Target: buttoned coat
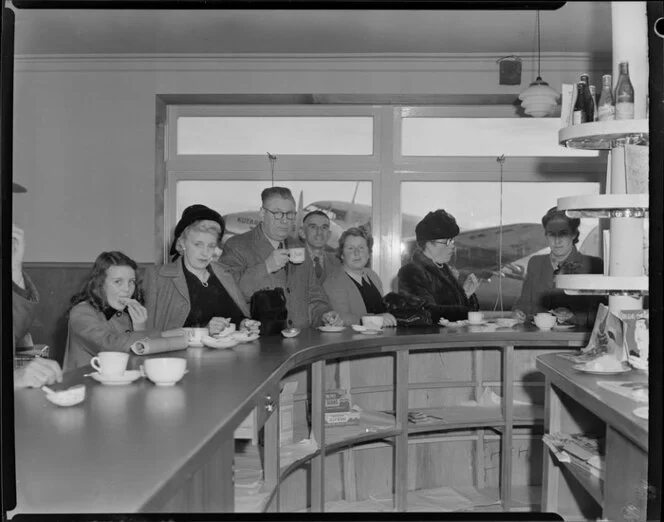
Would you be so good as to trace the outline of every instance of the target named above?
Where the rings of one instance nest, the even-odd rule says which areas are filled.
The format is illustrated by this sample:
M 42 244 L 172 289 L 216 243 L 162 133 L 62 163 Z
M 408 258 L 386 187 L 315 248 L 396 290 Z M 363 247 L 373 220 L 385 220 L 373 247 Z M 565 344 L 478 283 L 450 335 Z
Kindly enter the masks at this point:
M 182 327 L 190 313 L 191 305 L 188 288 L 181 258 L 175 261 L 158 267 L 149 267 L 145 270 L 144 281 L 145 304 L 148 314 L 147 327 L 163 331 Z M 222 263 L 212 262 L 209 267 L 245 316 L 249 318 L 249 310 L 244 295 L 236 283 L 230 271 Z
M 326 279 L 323 285 L 333 309 L 340 315 L 343 320 L 345 325 L 361 324 L 361 317 L 367 314 L 367 309 L 361 294 L 356 284 L 352 281 L 350 276 L 342 268 L 334 273 Z M 383 295 L 383 289 L 382 284 L 376 272 L 369 268 L 365 268 L 365 273 L 378 290 L 381 296 Z
M 533 256 L 529 259 L 525 278 L 520 296 L 513 308 L 521 310 L 528 316 L 560 307 L 565 307 L 574 312 L 578 324 L 592 326 L 598 305 L 606 300 L 602 297 L 566 295 L 562 289 L 555 288 L 554 277 L 554 271 L 549 254 Z M 565 264 L 572 264 L 576 267 L 573 273 L 582 274 L 603 274 L 603 260 L 597 257 L 581 254 L 575 246 L 565 261 Z
M 219 261 L 227 266 L 248 302 L 256 291 L 266 289 L 283 288 L 286 296 L 288 316 L 294 327 L 303 328 L 322 324 L 322 315 L 331 309 L 322 286 L 315 277 L 312 263 L 302 263 L 298 265 L 290 263 L 285 267 L 273 273 L 268 273 L 265 260 L 275 249 L 262 231 L 261 224 L 249 231 L 229 238 L 225 244 Z M 303 246 L 299 241 L 288 238 L 287 246 Z

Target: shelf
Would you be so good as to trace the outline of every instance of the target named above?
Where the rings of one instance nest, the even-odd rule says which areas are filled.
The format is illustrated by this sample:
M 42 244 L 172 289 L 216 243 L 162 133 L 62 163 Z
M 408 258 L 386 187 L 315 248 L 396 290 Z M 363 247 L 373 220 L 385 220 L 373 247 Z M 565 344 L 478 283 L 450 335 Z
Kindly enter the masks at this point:
M 649 286 L 648 276 L 627 277 L 607 276 L 596 274 L 580 274 L 578 275 L 559 275 L 555 276 L 555 287 L 564 290 L 566 294 L 573 295 L 616 295 L 640 297 L 648 294 Z
M 623 217 L 648 218 L 649 194 L 605 194 L 603 195 L 588 195 L 558 198 L 558 210 L 565 210 L 568 217 L 573 218 L 610 218 Z
M 562 462 L 558 461 L 558 464 L 571 473 L 584 489 L 585 491 L 589 493 L 598 504 L 603 505 L 603 480 L 600 478 L 593 475 L 573 462 Z
M 592 122 L 566 127 L 559 130 L 559 144 L 571 148 L 590 150 L 610 150 L 614 145 L 614 140 L 622 138 L 632 138 L 634 144 L 643 145 L 648 145 L 649 122 L 646 118 L 641 120 L 616 120 L 601 122 Z

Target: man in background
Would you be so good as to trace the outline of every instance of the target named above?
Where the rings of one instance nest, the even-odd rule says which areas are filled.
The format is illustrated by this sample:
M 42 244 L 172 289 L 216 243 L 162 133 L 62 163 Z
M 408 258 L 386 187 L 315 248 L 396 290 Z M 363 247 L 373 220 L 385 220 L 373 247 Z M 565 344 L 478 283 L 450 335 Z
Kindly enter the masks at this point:
M 33 283 L 23 269 L 23 261 L 25 249 L 24 231 L 12 223 L 12 256 L 11 260 L 12 276 L 12 297 L 13 355 L 15 356 L 16 346 L 28 333 L 34 319 L 39 298 L 37 290 Z M 62 371 L 58 363 L 54 360 L 37 357 L 31 361 L 25 367 L 14 369 L 14 388 L 37 387 L 62 381 Z M 20 185 L 13 183 L 13 193 L 23 193 L 27 190 Z
M 327 250 L 326 247 L 331 234 L 329 217 L 322 210 L 315 210 L 307 213 L 303 218 L 299 233 L 305 244 L 306 254 L 304 263 L 309 265 L 319 283 L 322 284 L 329 275 L 340 269 L 341 263 L 335 253 Z

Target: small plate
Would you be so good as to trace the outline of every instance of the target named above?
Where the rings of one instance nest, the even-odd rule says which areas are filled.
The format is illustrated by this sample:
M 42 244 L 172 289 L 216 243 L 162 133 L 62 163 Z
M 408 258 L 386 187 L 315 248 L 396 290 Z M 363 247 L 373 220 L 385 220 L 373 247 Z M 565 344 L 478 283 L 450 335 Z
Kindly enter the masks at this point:
M 589 363 L 583 363 L 581 364 L 577 364 L 573 366 L 574 369 L 581 372 L 586 373 L 592 374 L 603 375 L 618 374 L 627 372 L 632 369 L 628 367 L 624 367 L 620 369 L 597 370 L 593 369 L 587 369 L 586 366 Z
M 323 332 L 329 332 L 327 333 L 334 332 L 338 332 L 342 331 L 347 327 L 343 326 L 334 326 L 328 325 L 324 326 L 321 326 L 317 329 Z
M 234 339 L 240 343 L 246 343 L 251 342 L 257 340 L 261 335 L 257 333 L 250 333 L 246 331 L 237 331 L 229 335 L 230 338 Z
M 577 326 L 573 324 L 557 324 L 552 327 L 553 330 L 557 330 L 561 331 L 574 329 Z
M 296 328 L 289 328 L 281 331 L 281 333 L 284 337 L 288 338 L 292 338 L 296 336 L 300 333 L 300 329 Z
M 367 328 L 365 329 L 360 331 L 359 333 L 366 335 L 373 335 L 382 334 L 383 332 L 383 330 L 375 329 L 371 329 Z
M 137 370 L 130 370 L 125 372 L 122 374 L 116 375 L 106 376 L 97 372 L 90 374 L 93 379 L 105 385 L 117 386 L 124 385 L 131 383 L 135 381 L 142 376 L 141 371 Z
M 45 397 L 51 402 L 61 407 L 67 407 L 76 405 L 82 402 L 86 396 L 86 389 L 84 385 L 77 385 L 67 389 L 58 391 L 46 392 Z
M 358 332 L 362 332 L 366 330 L 368 328 L 364 326 L 358 324 L 355 324 L 351 325 L 351 327 L 354 331 Z
M 207 336 L 206 335 L 203 339 L 204 345 L 211 348 L 220 349 L 228 349 L 234 347 L 241 342 L 232 337 L 223 337 L 219 338 Z
M 649 407 L 647 406 L 643 406 L 645 407 L 640 407 L 633 410 L 633 414 L 638 417 L 642 419 L 648 420 L 649 416 Z

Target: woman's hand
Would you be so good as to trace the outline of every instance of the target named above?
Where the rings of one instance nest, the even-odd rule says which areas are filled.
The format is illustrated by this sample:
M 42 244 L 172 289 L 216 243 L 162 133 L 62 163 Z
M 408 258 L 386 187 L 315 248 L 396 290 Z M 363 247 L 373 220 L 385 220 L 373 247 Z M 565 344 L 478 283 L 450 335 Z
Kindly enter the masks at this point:
M 251 333 L 258 333 L 260 328 L 261 322 L 253 319 L 246 318 L 241 321 L 239 328 L 241 330 L 245 330 Z
M 324 325 L 333 326 L 343 326 L 343 321 L 339 314 L 335 311 L 329 311 L 322 315 L 322 321 Z
M 210 335 L 215 335 L 219 333 L 228 327 L 231 323 L 230 318 L 217 317 L 213 317 L 209 322 L 208 327 Z
M 35 358 L 24 367 L 14 371 L 14 389 L 30 387 L 37 388 L 47 384 L 49 385 L 58 382 L 62 382 L 62 371 L 58 363 L 54 360 L 42 358 Z
M 481 282 L 474 273 L 470 273 L 467 277 L 463 284 L 463 289 L 467 297 L 469 297 L 473 295 L 481 285 Z
M 566 323 L 570 324 L 575 322 L 575 316 L 573 312 L 567 308 L 563 307 L 559 307 L 549 312 L 556 316 L 558 323 Z
M 522 310 L 516 309 L 515 309 L 512 314 L 513 318 L 519 323 L 525 323 L 527 318 L 526 314 Z
M 393 327 L 397 326 L 397 321 L 395 317 L 391 314 L 389 313 L 384 313 L 379 315 L 384 318 L 383 319 L 383 327 Z
M 126 302 L 127 309 L 133 324 L 134 331 L 141 331 L 145 330 L 147 320 L 148 316 L 147 309 L 137 301 L 134 299 L 127 299 Z

